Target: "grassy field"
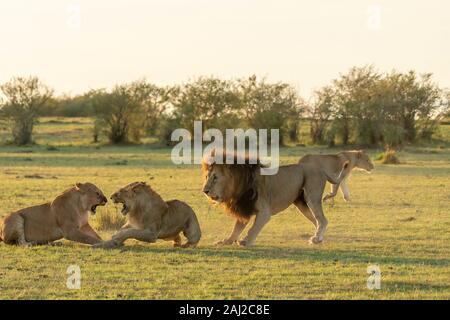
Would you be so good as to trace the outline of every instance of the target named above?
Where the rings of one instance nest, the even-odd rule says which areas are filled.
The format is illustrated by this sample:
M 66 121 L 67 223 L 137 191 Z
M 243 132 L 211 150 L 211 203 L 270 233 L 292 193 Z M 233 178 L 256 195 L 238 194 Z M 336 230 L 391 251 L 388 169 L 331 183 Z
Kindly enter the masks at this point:
M 113 299 L 373 299 L 450 299 L 450 126 L 442 127 L 439 137 L 442 141 L 429 145 L 409 147 L 399 154 L 402 165 L 382 165 L 375 162 L 376 169 L 372 175 L 355 171 L 349 183 L 353 201 L 346 204 L 339 195 L 334 205 L 325 204 L 324 209 L 330 224 L 323 244 L 312 246 L 306 243 L 313 231 L 312 225 L 293 207 L 272 218 L 257 240 L 256 246 L 251 248 L 229 247 L 215 247 L 212 243 L 228 235 L 234 222 L 219 209 L 211 205 L 201 193 L 201 179 L 199 166 L 175 166 L 170 161 L 170 150 L 149 145 L 118 147 L 90 144 L 90 119 L 44 119 L 36 129 L 36 146 L 20 148 L 6 145 L 0 147 L 1 217 L 10 211 L 49 200 L 73 183 L 90 181 L 96 184 L 107 194 L 132 181 L 148 181 L 165 199 L 178 198 L 189 203 L 197 213 L 203 230 L 203 237 L 198 248 L 185 250 L 171 247 L 170 243 L 145 244 L 131 241 L 121 250 L 103 250 L 65 241 L 64 246 L 21 248 L 0 244 L 0 299 L 60 299 L 100 298 Z M 281 150 L 283 163 L 294 163 L 305 153 L 336 152 L 340 150 L 315 147 L 292 147 Z M 66 286 L 68 265 L 80 265 L 82 278 L 81 290 L 69 290 Z M 381 290 L 369 290 L 366 285 L 369 265 L 379 266 L 381 273 Z M 110 204 L 103 209 L 119 214 L 119 209 Z M 6 142 L 8 133 L 0 130 L 0 140 Z M 102 236 L 109 237 L 110 232 L 101 232 Z M 370 156 L 377 157 L 374 150 Z

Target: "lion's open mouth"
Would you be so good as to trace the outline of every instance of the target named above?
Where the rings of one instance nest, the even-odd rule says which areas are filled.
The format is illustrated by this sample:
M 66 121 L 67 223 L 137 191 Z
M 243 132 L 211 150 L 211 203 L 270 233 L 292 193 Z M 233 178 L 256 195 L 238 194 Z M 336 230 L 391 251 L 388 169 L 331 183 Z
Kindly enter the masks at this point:
M 110 199 L 112 199 L 114 204 L 122 204 L 121 214 L 126 215 L 130 210 L 130 208 L 126 205 L 125 200 L 121 199 L 117 197 L 114 196 Z
M 96 212 L 96 210 L 98 205 L 94 205 L 91 207 L 91 211 L 94 215 Z
M 122 206 L 121 212 L 124 216 L 125 215 L 129 212 L 129 208 L 128 207 L 124 202 L 123 204 L 123 208 Z

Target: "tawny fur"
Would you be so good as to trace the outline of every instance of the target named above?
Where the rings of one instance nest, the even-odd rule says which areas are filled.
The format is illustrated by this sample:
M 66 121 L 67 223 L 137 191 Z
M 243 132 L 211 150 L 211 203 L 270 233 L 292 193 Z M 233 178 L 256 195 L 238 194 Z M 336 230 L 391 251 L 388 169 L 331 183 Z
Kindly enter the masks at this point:
M 321 200 L 326 182 L 339 183 L 348 172 L 348 163 L 346 162 L 333 173 L 325 172 L 315 166 L 307 164 L 296 164 L 281 166 L 275 175 L 262 175 L 260 170 L 261 164 L 220 164 L 213 161 L 204 161 L 202 167 L 205 179 L 203 189 L 209 198 L 221 205 L 237 219 L 235 227 L 231 235 L 219 243 L 224 244 L 230 244 L 236 241 L 247 224 L 251 216 L 255 215 L 255 222 L 244 239 L 240 241 L 240 245 L 252 245 L 262 228 L 269 220 L 271 216 L 284 210 L 292 204 L 296 205 L 299 209 L 316 227 L 316 234 L 311 238 L 311 242 L 317 243 L 322 241 L 327 222 L 323 214 Z M 241 202 L 243 197 L 246 203 L 244 207 L 235 205 Z
M 170 240 L 174 241 L 174 246 L 189 247 L 195 247 L 200 240 L 201 236 L 201 230 L 195 213 L 190 206 L 181 201 L 177 200 L 164 201 L 150 186 L 143 182 L 134 182 L 122 188 L 110 197 L 116 203 L 122 203 L 124 206 L 122 210 L 127 216 L 127 222 L 118 233 L 113 236 L 111 240 L 98 245 L 100 247 L 114 247 L 122 245 L 124 241 L 131 238 L 150 243 L 155 242 L 157 239 Z M 186 244 L 181 244 L 180 232 L 187 238 Z
M 316 166 L 324 171 L 329 173 L 336 172 L 342 165 L 345 161 L 349 163 L 349 170 L 344 176 L 342 182 L 339 184 L 332 184 L 331 188 L 331 192 L 324 197 L 324 201 L 335 197 L 339 188 L 340 188 L 344 198 L 346 201 L 350 201 L 350 193 L 347 184 L 347 180 L 351 172 L 355 168 L 369 172 L 373 170 L 374 166 L 367 154 L 360 150 L 355 150 L 353 151 L 344 151 L 337 154 L 317 155 L 304 155 L 298 162 L 302 164 L 308 164 Z
M 87 244 L 94 244 L 100 242 L 101 238 L 91 227 L 88 222 L 89 211 L 97 206 L 106 204 L 106 198 L 101 191 L 94 185 L 90 183 L 77 183 L 75 186 L 65 191 L 59 195 L 52 201 L 39 205 L 33 206 L 8 214 L 4 220 L 0 230 L 0 234 L 3 241 L 8 244 L 15 244 L 25 246 L 43 244 L 47 244 L 63 238 L 70 240 Z

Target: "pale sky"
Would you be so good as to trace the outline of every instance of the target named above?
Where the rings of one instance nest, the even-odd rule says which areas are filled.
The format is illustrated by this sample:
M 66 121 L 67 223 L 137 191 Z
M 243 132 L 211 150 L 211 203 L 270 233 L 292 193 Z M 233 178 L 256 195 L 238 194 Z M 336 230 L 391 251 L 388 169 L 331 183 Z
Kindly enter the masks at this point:
M 58 92 L 80 93 L 91 88 L 106 87 L 144 77 L 157 84 L 172 84 L 185 82 L 200 75 L 214 75 L 225 79 L 252 75 L 265 76 L 271 81 L 286 81 L 299 89 L 302 95 L 308 97 L 312 90 L 326 84 L 354 65 L 373 64 L 382 71 L 415 69 L 419 72 L 432 72 L 436 81 L 443 87 L 450 87 L 450 1 L 446 0 L 304 0 L 71 0 L 0 0 L 0 83 L 16 75 L 37 75 Z

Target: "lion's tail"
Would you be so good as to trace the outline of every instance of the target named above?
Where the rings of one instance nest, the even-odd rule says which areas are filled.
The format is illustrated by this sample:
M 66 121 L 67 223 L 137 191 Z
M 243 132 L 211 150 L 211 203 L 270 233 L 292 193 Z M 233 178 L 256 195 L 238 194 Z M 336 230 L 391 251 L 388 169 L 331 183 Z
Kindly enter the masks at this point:
M 351 169 L 349 161 L 345 161 L 342 166 L 341 170 L 337 176 L 331 175 L 329 175 L 325 170 L 324 172 L 326 176 L 328 181 L 334 184 L 340 184 L 343 179 L 347 176 Z

